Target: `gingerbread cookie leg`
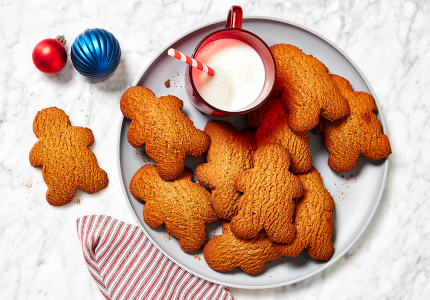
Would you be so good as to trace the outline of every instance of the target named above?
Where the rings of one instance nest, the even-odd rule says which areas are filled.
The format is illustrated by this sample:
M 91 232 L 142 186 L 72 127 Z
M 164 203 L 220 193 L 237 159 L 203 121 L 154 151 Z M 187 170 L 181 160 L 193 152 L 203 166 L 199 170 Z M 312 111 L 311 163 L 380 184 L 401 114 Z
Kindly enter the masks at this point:
M 44 166 L 42 170 L 42 174 L 47 185 L 48 189 L 46 194 L 46 198 L 49 204 L 55 206 L 59 206 L 64 205 L 70 203 L 73 199 L 77 189 L 76 185 L 67 183 L 74 183 L 74 174 L 69 174 L 65 172 L 61 172 L 61 166 L 57 166 L 57 169 L 50 167 Z M 60 178 L 62 180 L 56 180 Z
M 348 147 L 349 143 L 338 143 L 335 151 L 331 151 L 329 154 L 328 163 L 329 167 L 334 171 L 340 173 L 350 171 L 356 167 L 360 157 L 360 153 L 353 151 Z M 324 141 L 325 145 L 330 145 L 331 143 L 336 144 L 329 135 L 324 135 Z
M 82 181 L 79 181 L 78 188 L 87 193 L 92 194 L 102 190 L 103 189 L 107 187 L 109 181 L 108 180 L 107 173 L 103 170 L 99 168 L 97 169 L 99 170 L 94 170 L 90 175 L 85 177 Z
M 153 144 L 147 143 L 145 149 L 146 152 L 150 158 L 154 160 L 157 172 L 159 173 L 161 178 L 166 181 L 170 181 L 176 178 L 176 174 L 180 174 L 184 167 L 185 154 L 182 152 L 176 152 L 167 150 L 161 154 L 159 149 L 154 148 Z
M 334 246 L 331 240 L 331 235 L 325 234 L 327 231 L 333 233 L 333 226 L 330 228 L 320 229 L 324 234 L 320 234 L 319 239 L 312 240 L 309 245 L 306 249 L 307 253 L 314 259 L 324 260 L 328 260 L 332 257 L 334 250 Z M 332 223 L 333 221 L 330 213 L 330 220 L 327 220 L 327 223 Z

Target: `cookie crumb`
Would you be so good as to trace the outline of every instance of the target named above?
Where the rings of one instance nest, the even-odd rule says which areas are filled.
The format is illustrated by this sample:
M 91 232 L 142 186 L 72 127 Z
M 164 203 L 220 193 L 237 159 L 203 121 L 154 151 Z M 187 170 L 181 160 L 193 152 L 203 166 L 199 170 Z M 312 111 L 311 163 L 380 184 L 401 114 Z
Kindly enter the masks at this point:
M 170 87 L 170 79 L 167 79 L 164 83 L 165 87 Z

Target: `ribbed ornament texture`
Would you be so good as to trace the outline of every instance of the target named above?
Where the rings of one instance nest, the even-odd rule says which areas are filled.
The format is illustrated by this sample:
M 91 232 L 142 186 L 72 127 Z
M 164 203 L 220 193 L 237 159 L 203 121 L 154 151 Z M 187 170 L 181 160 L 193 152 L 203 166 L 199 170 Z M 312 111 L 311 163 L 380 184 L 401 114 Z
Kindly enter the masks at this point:
M 121 54 L 120 46 L 118 40 L 109 32 L 103 29 L 96 28 L 94 29 L 89 29 L 80 34 L 73 43 L 71 49 L 71 56 L 72 62 L 76 70 L 82 75 L 89 78 L 102 78 L 108 76 L 116 70 L 120 62 Z

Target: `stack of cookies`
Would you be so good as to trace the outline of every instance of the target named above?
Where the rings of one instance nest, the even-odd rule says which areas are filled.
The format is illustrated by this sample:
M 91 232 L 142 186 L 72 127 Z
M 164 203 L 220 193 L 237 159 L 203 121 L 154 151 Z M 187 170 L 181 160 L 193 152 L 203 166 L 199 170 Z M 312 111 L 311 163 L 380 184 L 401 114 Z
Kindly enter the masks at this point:
M 156 164 L 143 166 L 134 176 L 130 184 L 130 191 L 137 200 L 145 203 L 143 215 L 147 225 L 154 229 L 164 223 L 166 231 L 179 239 L 179 245 L 184 252 L 191 253 L 202 248 L 206 241 L 205 224 L 222 220 L 222 235 L 213 237 L 203 248 L 204 257 L 209 266 L 216 271 L 225 272 L 238 267 L 252 276 L 262 271 L 265 263 L 284 256 L 297 257 L 304 249 L 313 259 L 329 260 L 335 250 L 332 244 L 334 201 L 324 186 L 319 172 L 312 166 L 308 130 L 323 134 L 325 144 L 330 154 L 328 164 L 335 172 L 346 172 L 356 167 L 360 154 L 371 160 L 378 160 L 388 156 L 392 152 L 387 136 L 382 133 L 380 122 L 375 114 L 376 106 L 371 95 L 361 92 L 353 92 L 348 80 L 336 75 L 331 75 L 322 62 L 291 45 L 279 44 L 271 47 L 277 66 L 277 79 L 272 97 L 261 107 L 247 115 L 248 128 L 241 132 L 226 121 L 209 121 L 203 131 L 197 130 L 192 123 L 181 111 L 184 102 L 173 96 L 157 97 L 148 89 L 143 87 L 131 87 L 123 95 L 120 103 L 123 114 L 132 121 L 127 134 L 129 143 L 136 148 L 145 145 L 145 151 Z M 193 172 L 184 166 L 185 156 L 198 157 L 207 151 L 207 162 L 198 166 L 195 171 L 199 183 L 192 182 Z

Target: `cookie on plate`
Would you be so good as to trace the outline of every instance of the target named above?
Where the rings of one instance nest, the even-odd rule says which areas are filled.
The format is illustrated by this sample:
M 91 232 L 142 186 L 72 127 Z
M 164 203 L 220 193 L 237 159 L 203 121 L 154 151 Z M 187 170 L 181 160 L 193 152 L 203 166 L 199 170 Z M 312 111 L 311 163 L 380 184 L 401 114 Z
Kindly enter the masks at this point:
M 233 216 L 237 214 L 237 203 L 240 193 L 234 187 L 234 181 L 239 173 L 252 167 L 252 154 L 254 147 L 253 133 L 250 129 L 240 132 L 228 122 L 222 121 L 209 121 L 203 131 L 210 136 L 211 144 L 207 154 L 207 163 L 202 164 L 197 166 L 195 171 L 198 181 L 203 185 L 212 191 L 211 202 L 215 211 L 220 218 L 231 220 Z
M 157 98 L 152 91 L 144 87 L 135 86 L 126 90 L 121 98 L 120 104 L 121 110 L 125 117 L 132 120 L 127 133 L 127 137 L 130 144 L 134 147 L 139 148 L 145 145 L 145 150 L 149 157 L 155 162 L 157 171 L 164 180 L 172 180 L 179 176 L 184 168 L 184 161 L 186 156 L 197 157 L 203 154 L 208 148 L 210 144 L 210 138 L 202 131 L 195 128 L 192 121 L 181 112 L 184 103 L 176 97 L 170 95 Z
M 293 173 L 304 173 L 308 171 L 312 168 L 312 158 L 310 150 L 309 139 L 308 133 L 306 131 L 302 132 L 295 132 L 291 130 L 288 124 L 288 116 L 281 104 L 280 101 L 275 101 L 279 98 L 273 98 L 271 106 L 266 112 L 260 126 L 255 133 L 255 141 L 258 148 L 269 143 L 277 143 L 283 146 L 288 150 L 291 157 L 291 166 L 290 168 Z
M 46 198 L 49 204 L 56 206 L 60 206 L 68 203 L 72 201 L 78 188 L 89 194 L 98 192 L 107 187 L 108 183 L 108 178 L 106 172 L 98 167 L 97 160 L 92 151 L 87 148 L 94 143 L 94 137 L 92 131 L 88 128 L 72 126 L 68 117 L 64 111 L 55 107 L 51 107 L 42 110 L 38 112 L 33 122 L 33 130 L 38 140 L 31 150 L 29 155 L 30 163 L 33 167 L 42 167 L 42 173 L 44 180 L 48 187 Z
M 334 121 L 348 115 L 350 110 L 347 102 L 340 94 L 336 88 L 329 74 L 327 67 L 317 59 L 310 55 L 306 55 L 303 51 L 294 46 L 285 44 L 278 44 L 270 47 L 275 59 L 277 68 L 277 77 L 273 94 L 282 93 L 282 100 L 285 108 L 289 115 L 288 123 L 291 129 L 296 132 L 309 130 L 317 126 L 319 122 L 320 116 L 330 121 Z
M 332 214 L 335 209 L 334 201 L 329 193 L 323 186 L 321 176 L 314 167 L 308 174 L 302 174 L 298 175 L 303 185 L 304 192 L 303 197 L 297 199 L 294 220 L 294 224 L 297 230 L 295 239 L 290 244 L 275 244 L 275 249 L 284 256 L 295 257 L 299 255 L 304 248 L 313 259 L 324 260 L 329 260 L 334 252 L 334 248 L 331 239 L 333 232 L 333 221 Z
M 232 233 L 230 229 L 230 223 L 227 221 L 222 221 L 222 236 L 214 236 L 206 245 L 203 250 L 205 260 L 210 267 L 216 271 L 221 272 L 225 272 L 230 271 L 238 267 L 248 274 L 253 275 L 260 273 L 264 269 L 265 263 L 275 260 L 281 257 L 281 255 L 275 251 L 274 244 L 269 240 L 264 232 L 259 234 L 251 239 L 243 239 L 239 238 Z
M 245 193 L 239 198 L 238 207 L 238 213 L 231 221 L 231 231 L 237 236 L 241 238 L 254 238 L 263 228 L 271 241 L 282 243 L 287 243 L 292 241 L 295 237 L 296 229 L 293 223 L 293 217 L 295 204 L 294 199 L 302 196 L 303 191 L 301 181 L 295 176 L 289 172 L 290 162 L 290 156 L 287 149 L 278 144 L 268 144 L 257 149 L 253 155 L 253 161 L 254 167 L 239 174 L 235 181 L 235 188 L 239 191 Z
M 350 115 L 343 119 L 333 122 L 322 119 L 319 125 L 314 131 L 314 133 L 319 133 L 323 132 L 324 139 L 324 143 L 329 153 L 328 165 L 334 171 L 340 173 L 350 171 L 356 167 L 361 153 L 366 158 L 370 160 L 375 161 L 388 157 L 391 153 L 391 147 L 387 135 L 383 134 L 381 124 L 374 112 L 378 111 L 373 97 L 367 93 L 363 92 L 354 92 L 350 84 L 345 78 L 335 75 L 331 75 L 334 82 L 341 95 L 348 101 L 351 111 Z
M 186 167 L 174 181 L 166 182 L 158 174 L 154 165 L 145 165 L 139 169 L 130 182 L 130 193 L 138 200 L 145 203 L 143 215 L 144 221 L 150 227 L 155 229 L 164 223 L 166 232 L 179 239 L 179 244 L 182 250 L 188 253 L 191 253 L 200 249 L 206 240 L 206 233 L 205 224 L 218 221 L 218 218 L 210 203 L 210 194 L 205 188 L 198 184 L 191 181 L 193 174 L 191 170 Z

